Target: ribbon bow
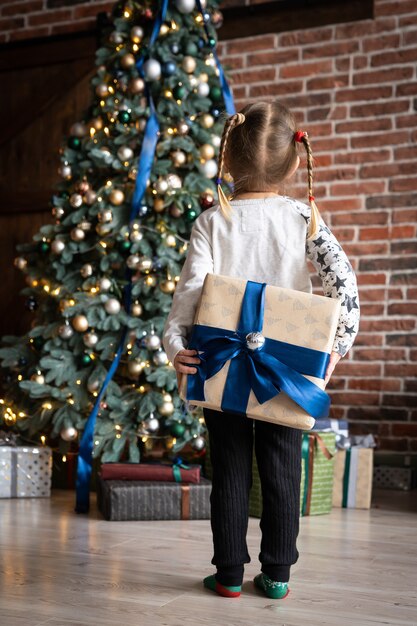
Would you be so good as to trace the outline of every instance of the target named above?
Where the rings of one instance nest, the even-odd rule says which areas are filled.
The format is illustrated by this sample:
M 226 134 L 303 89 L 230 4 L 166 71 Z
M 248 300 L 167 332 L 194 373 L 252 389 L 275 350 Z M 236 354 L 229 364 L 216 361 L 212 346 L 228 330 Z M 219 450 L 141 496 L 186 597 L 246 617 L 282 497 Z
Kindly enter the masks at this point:
M 221 410 L 245 414 L 251 389 L 260 405 L 269 400 L 282 391 L 314 418 L 327 417 L 330 404 L 329 395 L 301 374 L 324 378 L 329 358 L 327 353 L 314 350 L 263 337 L 261 334 L 263 319 L 266 283 L 247 281 L 238 328 L 234 331 L 197 324 L 194 325 L 189 347 L 198 350 L 201 362 L 197 367 L 197 373 L 187 377 L 187 400 L 205 401 L 204 382 L 221 370 L 228 360 L 230 363 L 222 398 Z

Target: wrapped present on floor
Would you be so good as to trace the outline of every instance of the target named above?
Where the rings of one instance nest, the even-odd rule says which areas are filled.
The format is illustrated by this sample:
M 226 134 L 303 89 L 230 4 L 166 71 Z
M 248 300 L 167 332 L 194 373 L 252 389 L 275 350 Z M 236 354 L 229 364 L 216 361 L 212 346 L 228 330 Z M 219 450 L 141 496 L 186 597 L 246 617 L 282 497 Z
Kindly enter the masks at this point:
M 332 506 L 333 483 L 334 477 L 334 460 L 336 452 L 336 434 L 333 432 L 323 432 L 311 431 L 303 433 L 302 446 L 302 467 L 301 482 L 300 505 L 300 512 L 302 516 L 323 514 L 330 513 Z
M 373 462 L 375 442 L 373 435 L 370 434 L 365 436 L 351 436 L 344 439 L 338 443 L 338 448 L 335 461 L 335 468 L 333 498 L 333 506 L 337 507 L 358 508 L 369 509 L 371 505 L 373 473 Z
M 101 464 L 101 476 L 103 480 L 131 480 L 154 481 L 172 481 L 177 482 L 200 483 L 200 478 L 201 466 L 196 464 L 192 465 L 185 464 L 179 459 L 171 463 L 120 463 L 114 462 Z
M 235 278 L 208 273 L 205 279 L 188 347 L 199 351 L 200 361 L 196 374 L 180 376 L 180 397 L 192 404 L 246 415 L 250 417 L 310 431 L 317 418 L 327 417 L 330 403 L 329 397 L 324 390 L 324 378 L 339 318 L 340 302 L 336 299 Z
M 348 437 L 349 433 L 348 421 L 343 419 L 322 418 L 324 419 L 317 419 L 312 429 L 313 430 L 325 432 L 334 432 L 336 435 L 336 444 L 343 437 Z
M 105 480 L 99 475 L 97 482 L 97 504 L 105 519 L 111 521 L 120 521 L 135 520 L 139 521 L 152 520 L 187 520 L 210 519 L 210 504 L 211 482 L 203 476 L 198 484 L 156 481 L 112 480 Z
M 2 433 L 0 448 L 0 498 L 50 497 L 51 491 L 52 450 L 47 446 L 19 445 L 17 438 L 9 433 Z

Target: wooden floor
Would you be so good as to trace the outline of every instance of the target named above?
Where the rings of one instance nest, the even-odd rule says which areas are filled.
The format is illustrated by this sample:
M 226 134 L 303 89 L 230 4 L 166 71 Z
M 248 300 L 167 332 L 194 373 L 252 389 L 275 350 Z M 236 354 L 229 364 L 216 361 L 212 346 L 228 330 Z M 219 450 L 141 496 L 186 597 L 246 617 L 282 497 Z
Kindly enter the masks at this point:
M 292 572 L 290 596 L 282 601 L 269 600 L 253 588 L 252 578 L 259 570 L 258 560 L 260 533 L 258 518 L 250 518 L 248 540 L 252 562 L 246 566 L 242 595 L 237 599 L 222 598 L 202 587 L 202 578 L 211 573 L 212 541 L 209 521 L 105 522 L 97 511 L 93 493 L 93 505 L 89 517 L 73 513 L 74 493 L 54 489 L 52 499 L 0 500 L 0 623 L 4 626 L 196 626 L 202 625 L 226 626 L 359 626 L 374 625 L 417 626 L 417 491 L 409 492 L 380 491 L 375 494 L 371 511 L 334 509 L 330 515 L 302 518 L 298 546 L 301 555 Z

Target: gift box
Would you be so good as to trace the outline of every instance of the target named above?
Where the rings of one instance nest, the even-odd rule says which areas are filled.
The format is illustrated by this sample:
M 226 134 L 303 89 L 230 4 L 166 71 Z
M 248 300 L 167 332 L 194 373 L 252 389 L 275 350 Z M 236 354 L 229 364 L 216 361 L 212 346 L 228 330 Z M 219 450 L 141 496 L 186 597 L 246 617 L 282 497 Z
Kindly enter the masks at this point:
M 50 448 L 46 446 L 39 447 L 22 445 L 11 446 L 0 445 L 0 498 L 50 497 L 51 491 L 52 453 Z
M 97 482 L 97 506 L 107 521 L 120 521 L 135 520 L 139 521 L 152 520 L 179 520 L 210 519 L 210 504 L 211 482 L 202 476 L 198 484 L 155 481 L 111 480 L 105 480 L 99 475 Z
M 313 431 L 303 433 L 302 444 L 302 465 L 300 499 L 300 512 L 302 516 L 325 514 L 330 513 L 332 506 L 332 501 L 334 474 L 334 460 L 336 452 L 336 434 L 333 432 L 322 432 Z
M 181 375 L 179 387 L 181 398 L 194 405 L 242 414 L 250 417 L 306 430 L 313 428 L 316 419 L 328 416 L 330 401 L 324 390 L 324 378 L 339 318 L 340 302 L 336 299 L 240 279 L 208 273 L 205 279 L 188 348 L 198 350 L 201 361 L 195 375 Z
M 103 463 L 101 466 L 101 476 L 103 480 L 131 480 L 154 481 L 171 481 L 180 482 L 199 483 L 200 479 L 201 465 L 188 465 L 181 463 L 166 464 L 158 463 L 115 463 Z
M 373 464 L 375 441 L 372 435 L 360 436 L 348 437 L 338 445 L 341 447 L 337 451 L 335 462 L 334 487 L 333 490 L 333 507 L 369 509 L 371 505 L 373 473 Z

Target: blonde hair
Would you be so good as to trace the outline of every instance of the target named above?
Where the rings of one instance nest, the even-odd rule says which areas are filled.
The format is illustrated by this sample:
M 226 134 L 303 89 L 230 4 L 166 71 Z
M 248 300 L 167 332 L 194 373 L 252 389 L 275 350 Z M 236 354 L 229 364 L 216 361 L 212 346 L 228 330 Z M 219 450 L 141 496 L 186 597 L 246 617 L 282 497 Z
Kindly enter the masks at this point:
M 232 209 L 229 200 L 222 188 L 222 172 L 225 165 L 233 180 L 234 186 L 233 196 L 246 191 L 261 191 L 274 186 L 283 181 L 295 166 L 298 154 L 297 145 L 303 143 L 306 153 L 309 203 L 311 207 L 311 216 L 308 233 L 308 239 L 316 236 L 319 226 L 320 215 L 313 194 L 313 156 L 308 134 L 302 131 L 297 131 L 295 118 L 289 109 L 279 102 L 259 102 L 248 104 L 237 113 L 226 119 L 220 145 L 218 161 L 218 175 L 217 182 L 220 207 L 226 218 L 230 220 Z

